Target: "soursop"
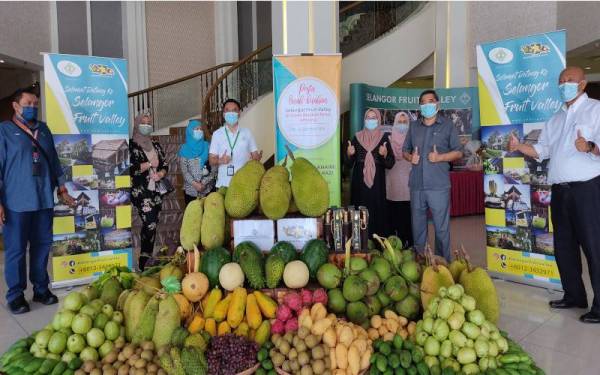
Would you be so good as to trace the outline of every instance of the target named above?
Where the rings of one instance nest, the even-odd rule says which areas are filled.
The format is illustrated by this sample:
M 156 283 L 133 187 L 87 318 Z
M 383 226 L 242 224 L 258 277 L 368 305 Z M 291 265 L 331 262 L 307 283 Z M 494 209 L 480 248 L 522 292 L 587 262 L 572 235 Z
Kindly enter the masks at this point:
M 291 189 L 289 181 L 289 172 L 284 166 L 278 165 L 269 169 L 264 175 L 261 181 L 259 195 L 260 207 L 265 216 L 272 220 L 277 220 L 283 218 L 287 212 L 289 207 L 291 196 Z
M 285 266 L 285 262 L 282 257 L 276 254 L 271 254 L 267 259 L 265 264 L 266 284 L 268 288 L 276 288 L 282 278 Z
M 201 226 L 201 240 L 202 244 L 205 249 L 211 249 L 217 247 L 222 246 L 224 241 L 225 223 L 225 219 L 224 200 L 222 195 L 216 192 L 212 192 L 206 198 L 204 204 L 204 213 Z
M 329 206 L 329 191 L 328 184 L 319 171 L 311 162 L 304 158 L 295 158 L 291 171 L 291 186 L 294 202 L 301 213 L 306 216 L 313 217 L 317 217 L 323 215 Z
M 258 254 L 254 251 L 249 248 L 244 248 L 240 253 L 240 265 L 245 276 L 248 281 L 250 286 L 255 289 L 261 289 L 265 287 L 265 278 L 263 268 L 263 263 L 262 256 Z
M 232 218 L 243 218 L 248 216 L 258 207 L 260 183 L 265 172 L 265 168 L 259 161 L 251 160 L 235 173 L 226 192 L 224 204 L 227 212 Z
M 207 373 L 208 368 L 206 359 L 202 351 L 194 348 L 184 348 L 181 352 L 181 361 L 186 374 L 195 374 L 202 375 Z

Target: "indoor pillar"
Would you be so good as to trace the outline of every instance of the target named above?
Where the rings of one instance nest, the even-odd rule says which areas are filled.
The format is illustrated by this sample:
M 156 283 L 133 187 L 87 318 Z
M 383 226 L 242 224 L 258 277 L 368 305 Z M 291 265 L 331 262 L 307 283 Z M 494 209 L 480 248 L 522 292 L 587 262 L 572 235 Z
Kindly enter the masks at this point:
M 435 32 L 436 38 L 434 72 L 434 87 L 440 88 L 461 87 L 467 87 L 477 82 L 470 82 L 469 61 L 468 30 L 468 2 L 452 2 L 448 1 L 435 3 L 436 9 L 436 27 Z

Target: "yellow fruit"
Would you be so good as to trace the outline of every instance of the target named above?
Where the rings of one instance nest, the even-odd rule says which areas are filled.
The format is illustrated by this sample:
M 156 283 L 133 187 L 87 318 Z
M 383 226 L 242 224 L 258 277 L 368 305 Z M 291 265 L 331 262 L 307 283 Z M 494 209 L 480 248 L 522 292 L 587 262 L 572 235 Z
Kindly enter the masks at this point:
M 440 287 L 448 287 L 454 284 L 454 280 L 450 271 L 444 265 L 437 265 L 437 273 L 433 266 L 428 266 L 423 273 L 421 285 L 421 294 L 422 306 L 426 310 L 430 300 L 437 294 Z
M 274 319 L 276 315 L 277 303 L 271 298 L 267 296 L 263 293 L 259 291 L 254 291 L 254 295 L 255 297 L 261 312 L 264 317 L 270 319 Z
M 192 307 L 190 303 L 186 297 L 184 295 L 180 294 L 174 294 L 173 296 L 175 299 L 179 307 L 180 315 L 182 321 L 185 321 L 191 315 L 192 311 Z
M 183 279 L 181 283 L 182 291 L 185 296 L 189 301 L 196 302 L 200 301 L 204 296 L 208 290 L 209 286 L 209 282 L 207 276 L 200 272 L 194 272 L 186 275 Z
M 200 313 L 196 313 L 193 318 L 188 327 L 188 331 L 192 334 L 200 332 L 204 327 L 205 323 L 205 319 L 204 318 Z
M 217 332 L 218 336 L 221 336 L 226 334 L 231 333 L 231 328 L 227 322 L 226 321 L 222 321 L 224 322 L 219 323 Z
M 247 323 L 246 322 L 242 322 L 237 328 L 234 333 L 239 336 L 246 337 L 248 337 L 249 331 L 249 327 Z
M 268 320 L 264 320 L 256 331 L 254 336 L 254 340 L 257 344 L 262 345 L 266 342 L 269 337 L 270 333 L 270 323 Z
M 217 304 L 221 299 L 222 297 L 222 291 L 218 288 L 214 288 L 209 294 L 207 298 L 205 299 L 206 303 L 206 305 L 203 304 L 203 316 L 206 318 L 212 318 Z
M 249 327 L 257 330 L 262 322 L 262 316 L 254 294 L 248 294 L 246 302 L 246 317 Z
M 222 300 L 218 302 L 214 310 L 214 313 L 212 317 L 218 322 L 221 322 L 226 319 L 230 302 L 232 298 L 232 294 L 229 294 Z
M 252 329 L 251 328 L 248 335 L 248 339 L 252 341 L 254 341 L 255 340 L 256 330 Z
M 212 337 L 216 336 L 217 332 L 216 326 L 216 322 L 214 319 L 210 318 L 206 320 L 204 328 L 207 333 Z
M 247 293 L 246 289 L 242 287 L 238 287 L 231 293 L 232 297 L 231 301 L 229 305 L 227 316 L 227 322 L 231 328 L 237 328 L 244 318 L 244 314 L 246 306 Z

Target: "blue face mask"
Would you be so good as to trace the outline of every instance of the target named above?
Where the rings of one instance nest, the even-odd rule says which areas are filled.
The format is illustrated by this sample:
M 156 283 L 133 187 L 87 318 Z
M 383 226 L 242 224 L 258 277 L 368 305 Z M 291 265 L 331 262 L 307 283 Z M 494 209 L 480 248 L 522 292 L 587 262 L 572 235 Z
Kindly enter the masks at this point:
M 225 112 L 224 115 L 225 122 L 229 125 L 234 125 L 238 122 L 239 116 L 240 115 L 236 112 Z
M 28 122 L 32 122 L 37 120 L 38 110 L 38 108 L 33 106 L 23 106 L 21 116 L 24 120 Z
M 404 123 L 400 123 L 393 125 L 393 130 L 397 131 L 401 133 L 405 133 L 408 131 L 409 127 L 409 125 Z
M 376 119 L 366 119 L 364 123 L 365 128 L 369 130 L 372 130 L 378 127 L 378 120 Z
M 570 82 L 566 82 L 564 83 L 559 85 L 559 90 L 562 98 L 564 102 L 569 102 L 576 98 L 578 94 L 578 83 Z
M 203 139 L 204 138 L 204 134 L 202 130 L 194 130 L 193 133 L 193 138 L 198 141 Z
M 437 103 L 427 103 L 425 104 L 421 104 L 420 106 L 421 114 L 426 118 L 430 118 L 434 117 L 437 113 L 438 112 L 437 107 Z

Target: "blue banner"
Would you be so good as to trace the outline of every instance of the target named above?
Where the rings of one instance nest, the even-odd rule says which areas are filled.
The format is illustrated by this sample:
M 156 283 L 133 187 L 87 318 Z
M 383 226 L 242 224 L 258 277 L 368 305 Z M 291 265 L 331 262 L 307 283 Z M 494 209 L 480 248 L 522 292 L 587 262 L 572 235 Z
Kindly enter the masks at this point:
M 566 31 L 559 31 L 506 40 L 483 44 L 477 46 L 477 61 L 478 67 L 482 125 L 492 125 L 542 122 L 548 119 L 561 108 L 563 104 L 559 94 L 557 84 L 560 73 L 565 66 Z
M 106 58 L 89 56 L 54 54 L 46 54 L 45 59 L 45 69 L 48 121 L 54 133 L 69 134 L 129 134 L 129 122 L 127 92 L 127 62 L 122 59 Z

